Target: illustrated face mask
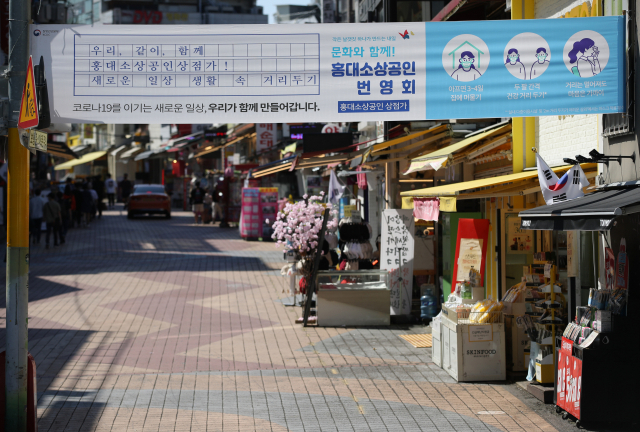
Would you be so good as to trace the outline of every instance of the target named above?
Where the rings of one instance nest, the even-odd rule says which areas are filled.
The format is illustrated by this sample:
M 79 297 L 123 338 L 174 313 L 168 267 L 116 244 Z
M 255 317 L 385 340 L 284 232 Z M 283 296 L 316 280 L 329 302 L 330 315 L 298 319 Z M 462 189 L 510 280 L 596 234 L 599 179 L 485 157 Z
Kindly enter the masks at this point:
M 519 57 L 517 54 L 511 54 L 508 56 L 510 64 L 515 64 L 517 61 Z
M 547 56 L 546 53 L 540 52 L 542 53 L 539 53 L 535 56 L 537 57 L 539 62 L 542 63 L 544 62 Z
M 465 57 L 460 60 L 460 62 L 461 64 L 464 69 L 469 69 L 473 63 L 474 61 L 474 60 L 467 57 Z

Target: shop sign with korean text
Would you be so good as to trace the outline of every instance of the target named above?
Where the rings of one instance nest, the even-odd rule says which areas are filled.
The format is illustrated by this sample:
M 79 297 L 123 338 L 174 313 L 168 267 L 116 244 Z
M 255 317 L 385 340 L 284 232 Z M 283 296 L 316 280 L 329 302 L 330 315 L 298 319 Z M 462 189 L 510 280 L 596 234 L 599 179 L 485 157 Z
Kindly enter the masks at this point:
M 295 25 L 205 25 L 105 26 L 31 25 L 31 53 L 44 58 L 49 86 L 52 122 L 106 123 L 315 122 L 339 122 L 535 116 L 624 112 L 624 17 L 595 17 L 566 20 L 543 20 Z
M 256 125 L 256 153 L 260 153 L 271 150 L 275 146 L 277 139 L 277 129 L 276 124 L 270 123 L 260 123 Z
M 391 315 L 407 315 L 411 313 L 413 278 L 413 266 L 415 246 L 414 242 L 415 224 L 412 210 L 388 209 L 383 211 L 381 235 L 380 269 L 389 271 L 389 280 Z

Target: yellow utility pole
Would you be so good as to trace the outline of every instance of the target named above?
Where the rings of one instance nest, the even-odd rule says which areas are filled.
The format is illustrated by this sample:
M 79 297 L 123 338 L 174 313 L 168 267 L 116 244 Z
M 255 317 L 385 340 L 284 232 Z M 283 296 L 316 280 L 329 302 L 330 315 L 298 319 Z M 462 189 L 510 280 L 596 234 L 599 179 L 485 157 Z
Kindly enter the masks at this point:
M 10 0 L 9 9 L 9 49 L 8 56 L 9 100 L 10 104 L 8 142 L 7 249 L 6 272 L 6 340 L 5 385 L 6 404 L 5 411 L 5 431 L 25 432 L 27 428 L 28 329 L 29 220 L 29 152 L 21 143 L 17 127 L 24 84 L 29 56 L 29 25 L 31 14 L 31 0 Z

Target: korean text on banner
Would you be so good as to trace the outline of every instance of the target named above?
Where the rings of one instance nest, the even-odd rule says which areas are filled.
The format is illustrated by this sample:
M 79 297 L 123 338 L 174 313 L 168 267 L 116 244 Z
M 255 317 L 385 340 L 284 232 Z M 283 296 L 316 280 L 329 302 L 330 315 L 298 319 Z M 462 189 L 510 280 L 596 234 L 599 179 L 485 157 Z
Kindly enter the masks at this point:
M 413 275 L 414 245 L 414 232 L 415 228 L 413 210 L 393 210 L 384 210 L 382 218 L 382 230 L 380 264 L 380 268 L 389 272 L 391 315 L 407 315 L 411 313 Z
M 416 119 L 510 117 L 624 112 L 624 17 L 598 17 L 564 20 L 560 26 L 556 20 L 347 24 L 302 25 L 274 26 L 191 25 L 111 26 L 31 25 L 31 52 L 44 57 L 48 81 L 57 83 L 49 87 L 53 122 L 102 123 L 210 123 L 213 115 L 217 122 L 245 123 L 382 121 Z

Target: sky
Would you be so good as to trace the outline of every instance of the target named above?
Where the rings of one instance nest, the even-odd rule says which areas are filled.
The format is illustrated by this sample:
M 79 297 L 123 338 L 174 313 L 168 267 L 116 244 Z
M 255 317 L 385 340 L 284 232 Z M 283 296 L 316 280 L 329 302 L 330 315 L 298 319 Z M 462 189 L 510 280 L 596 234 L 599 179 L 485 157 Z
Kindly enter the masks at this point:
M 290 4 L 293 5 L 306 5 L 310 4 L 310 0 L 257 0 L 257 5 L 263 7 L 263 13 L 269 17 L 269 23 L 274 25 L 275 21 L 273 16 L 276 12 L 276 5 Z

